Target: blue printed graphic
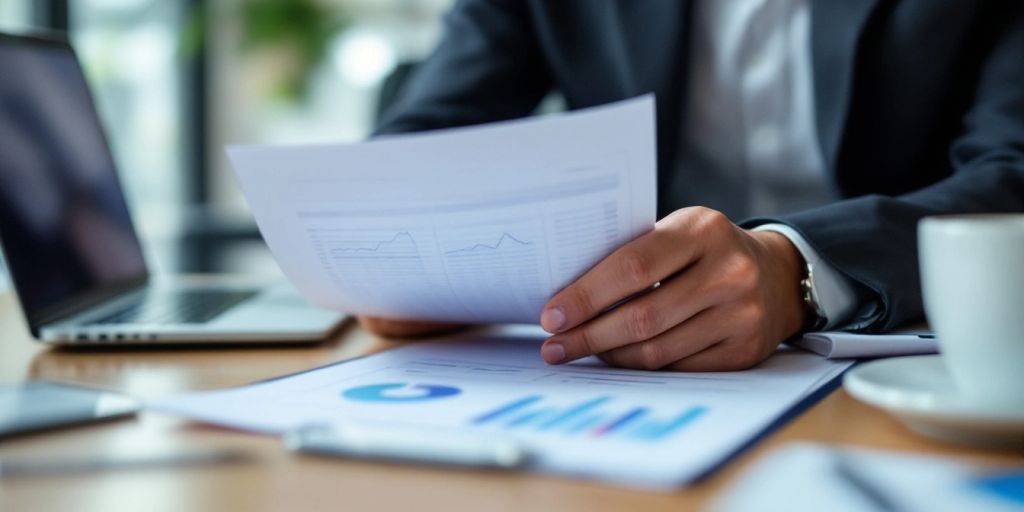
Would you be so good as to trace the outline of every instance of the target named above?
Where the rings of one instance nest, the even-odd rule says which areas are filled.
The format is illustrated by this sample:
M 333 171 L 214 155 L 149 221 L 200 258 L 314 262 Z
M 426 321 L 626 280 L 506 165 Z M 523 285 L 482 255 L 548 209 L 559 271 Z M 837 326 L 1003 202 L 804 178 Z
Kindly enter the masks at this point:
M 470 420 L 473 425 L 498 424 L 507 429 L 532 429 L 537 431 L 560 432 L 569 435 L 588 435 L 592 437 L 615 437 L 644 442 L 656 442 L 677 435 L 709 412 L 708 407 L 701 405 L 689 407 L 672 416 L 666 418 L 657 416 L 648 407 L 635 407 L 614 412 L 602 411 L 602 407 L 613 405 L 613 396 L 601 396 L 564 407 L 543 407 L 544 396 L 532 395 L 521 398 L 488 411 Z
M 425 401 L 449 397 L 459 394 L 461 390 L 455 387 L 438 385 L 396 383 L 383 383 L 352 388 L 342 391 L 342 396 L 348 399 L 358 401 L 401 403 Z
M 1009 472 L 989 475 L 977 479 L 973 483 L 975 488 L 990 495 L 997 496 L 1010 502 L 1019 505 L 1024 505 L 1024 472 L 1020 471 Z

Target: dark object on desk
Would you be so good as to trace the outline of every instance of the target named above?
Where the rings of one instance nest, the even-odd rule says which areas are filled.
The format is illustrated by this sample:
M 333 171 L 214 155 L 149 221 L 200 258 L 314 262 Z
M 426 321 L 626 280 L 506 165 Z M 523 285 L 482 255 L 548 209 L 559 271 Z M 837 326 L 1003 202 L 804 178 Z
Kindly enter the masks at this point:
M 225 450 L 217 451 L 198 451 L 179 453 L 157 454 L 135 454 L 127 455 L 66 458 L 26 459 L 10 459 L 0 460 L 0 478 L 57 476 L 90 473 L 98 471 L 151 469 L 204 466 L 248 462 L 252 458 L 245 453 Z
M 840 451 L 835 451 L 834 456 L 834 466 L 835 474 L 853 490 L 857 493 L 876 510 L 884 512 L 900 512 L 900 508 L 892 498 L 886 494 L 885 490 L 879 488 L 861 474 L 861 470 Z
M 44 381 L 34 381 L 25 384 L 10 386 L 0 386 L 0 441 L 8 437 L 55 428 L 95 422 L 134 415 L 140 408 L 140 404 L 135 400 L 126 396 L 108 392 L 68 386 Z

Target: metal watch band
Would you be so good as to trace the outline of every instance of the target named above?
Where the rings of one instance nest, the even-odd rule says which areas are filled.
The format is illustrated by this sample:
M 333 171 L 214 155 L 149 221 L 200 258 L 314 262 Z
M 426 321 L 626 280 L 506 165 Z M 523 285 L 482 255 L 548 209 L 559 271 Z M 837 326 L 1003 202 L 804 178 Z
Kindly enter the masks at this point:
M 807 308 L 811 315 L 810 321 L 808 322 L 807 329 L 813 331 L 820 330 L 827 325 L 828 319 L 822 306 L 818 296 L 814 281 L 813 267 L 810 263 L 806 263 L 806 276 L 800 282 L 801 289 L 803 293 L 803 299 L 805 307 Z

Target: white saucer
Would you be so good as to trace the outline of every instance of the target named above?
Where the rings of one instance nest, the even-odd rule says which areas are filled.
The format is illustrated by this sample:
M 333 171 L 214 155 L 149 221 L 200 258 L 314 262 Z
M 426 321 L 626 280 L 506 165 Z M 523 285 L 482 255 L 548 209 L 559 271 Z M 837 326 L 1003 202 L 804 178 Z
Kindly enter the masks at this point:
M 911 429 L 924 435 L 948 441 L 995 447 L 1024 447 L 1024 410 L 988 407 L 966 400 L 958 394 L 946 367 L 939 355 L 929 355 L 886 359 L 861 365 L 848 372 L 844 379 L 844 387 L 856 398 L 885 410 L 896 416 Z

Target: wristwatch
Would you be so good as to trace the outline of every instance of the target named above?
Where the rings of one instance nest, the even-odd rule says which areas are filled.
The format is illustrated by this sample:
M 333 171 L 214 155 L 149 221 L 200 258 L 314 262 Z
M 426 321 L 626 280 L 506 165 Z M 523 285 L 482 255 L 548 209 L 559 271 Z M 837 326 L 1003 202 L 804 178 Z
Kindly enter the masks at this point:
M 806 326 L 806 331 L 818 331 L 824 328 L 828 323 L 828 318 L 819 298 L 815 285 L 813 275 L 813 267 L 810 263 L 806 263 L 806 275 L 800 282 L 801 289 L 803 294 L 803 302 L 809 313 L 809 320 Z

